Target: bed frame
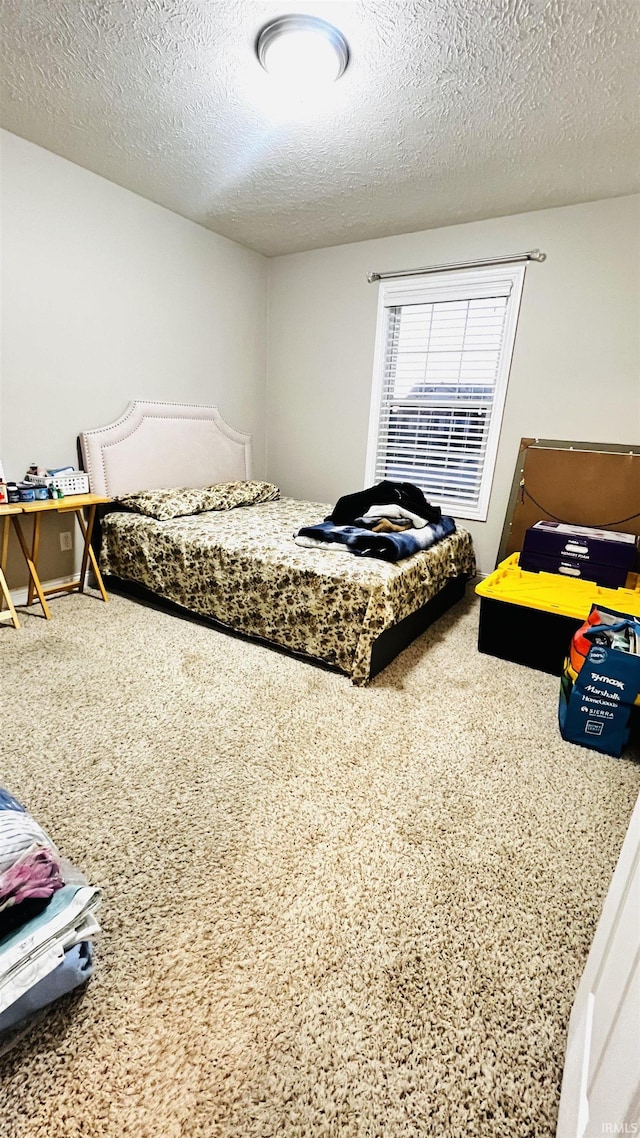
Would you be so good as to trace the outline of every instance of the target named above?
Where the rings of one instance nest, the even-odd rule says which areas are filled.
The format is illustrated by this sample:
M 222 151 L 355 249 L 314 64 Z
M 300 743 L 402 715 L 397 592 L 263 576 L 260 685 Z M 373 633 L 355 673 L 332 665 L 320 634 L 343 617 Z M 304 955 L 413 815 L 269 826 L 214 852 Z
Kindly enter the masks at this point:
M 83 432 L 78 439 L 80 460 L 89 477 L 91 491 L 111 498 L 143 489 L 157 489 L 170 486 L 196 487 L 227 481 L 251 479 L 251 436 L 228 426 L 216 407 L 146 401 L 132 401 L 118 420 L 103 427 Z M 435 596 L 418 610 L 380 635 L 373 645 L 370 676 L 376 675 L 465 594 L 466 578 L 460 576 L 453 579 Z M 233 630 L 209 617 L 200 617 L 132 582 L 106 577 L 107 585 L 118 592 L 211 625 L 228 633 Z M 331 666 L 313 658 L 303 657 L 324 667 Z M 100 530 L 98 517 L 96 544 L 99 550 Z

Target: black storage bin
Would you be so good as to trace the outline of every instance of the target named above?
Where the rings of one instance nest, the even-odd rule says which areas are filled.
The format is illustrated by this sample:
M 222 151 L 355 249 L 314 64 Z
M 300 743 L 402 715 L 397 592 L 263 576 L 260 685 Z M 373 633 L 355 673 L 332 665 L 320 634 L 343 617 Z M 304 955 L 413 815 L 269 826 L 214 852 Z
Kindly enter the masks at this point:
M 481 597 L 478 643 L 479 651 L 558 676 L 562 674 L 564 660 L 568 653 L 572 636 L 582 624 L 582 620 L 516 604 Z

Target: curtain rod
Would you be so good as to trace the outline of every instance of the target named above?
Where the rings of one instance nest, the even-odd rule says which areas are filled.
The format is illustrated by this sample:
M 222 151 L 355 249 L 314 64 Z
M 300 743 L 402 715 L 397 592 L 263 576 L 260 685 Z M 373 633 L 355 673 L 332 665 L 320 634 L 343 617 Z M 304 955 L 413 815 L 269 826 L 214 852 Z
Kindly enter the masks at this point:
M 546 254 L 537 249 L 520 254 L 500 256 L 488 259 L 480 259 L 405 270 L 381 272 L 368 272 L 367 277 L 369 284 L 380 280 L 418 275 L 425 275 L 437 272 L 466 269 L 530 261 L 543 262 L 546 258 Z

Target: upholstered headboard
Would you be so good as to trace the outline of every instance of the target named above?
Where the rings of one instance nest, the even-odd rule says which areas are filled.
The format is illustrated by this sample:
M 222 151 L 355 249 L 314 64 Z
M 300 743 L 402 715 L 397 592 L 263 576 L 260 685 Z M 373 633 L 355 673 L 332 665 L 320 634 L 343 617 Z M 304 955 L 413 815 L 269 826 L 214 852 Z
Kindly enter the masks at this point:
M 198 487 L 220 482 L 250 479 L 251 475 L 251 436 L 236 430 L 224 422 L 217 408 L 164 402 L 132 401 L 122 417 L 106 426 L 83 432 L 79 437 L 82 459 L 93 492 L 111 497 L 144 489 L 157 489 L 167 487 Z

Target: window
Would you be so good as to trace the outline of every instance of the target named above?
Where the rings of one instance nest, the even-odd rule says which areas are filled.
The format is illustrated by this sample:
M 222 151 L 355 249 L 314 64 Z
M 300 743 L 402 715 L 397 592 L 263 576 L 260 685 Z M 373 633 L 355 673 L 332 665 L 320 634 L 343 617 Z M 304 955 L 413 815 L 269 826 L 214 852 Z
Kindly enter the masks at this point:
M 419 484 L 428 499 L 441 506 L 444 512 L 465 519 L 486 520 L 524 276 L 524 266 L 508 266 L 393 279 L 381 282 L 367 462 L 367 483 L 388 479 Z

